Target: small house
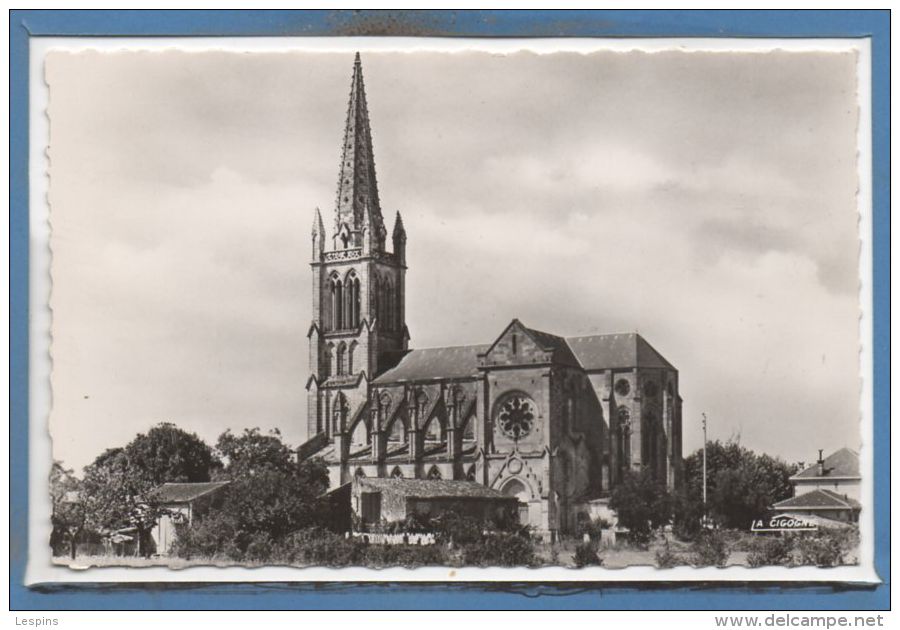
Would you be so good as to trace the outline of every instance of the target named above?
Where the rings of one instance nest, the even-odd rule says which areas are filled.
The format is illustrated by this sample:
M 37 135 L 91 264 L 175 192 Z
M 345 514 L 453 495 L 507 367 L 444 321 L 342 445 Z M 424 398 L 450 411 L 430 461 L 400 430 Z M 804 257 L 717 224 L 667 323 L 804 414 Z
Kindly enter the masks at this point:
M 771 508 L 777 513 L 791 513 L 801 515 L 817 516 L 836 521 L 851 523 L 857 523 L 861 506 L 859 502 L 861 479 L 859 469 L 859 457 L 857 453 L 847 448 L 843 448 L 824 458 L 820 449 L 817 461 L 791 477 L 790 481 L 794 488 L 794 496 L 774 504 Z
M 345 509 L 349 509 L 365 527 L 369 527 L 388 522 L 404 521 L 410 515 L 433 518 L 450 512 L 484 521 L 515 521 L 518 511 L 518 499 L 472 481 L 394 478 L 376 478 L 356 477 L 353 481 L 331 492 L 346 498 Z M 346 523 L 349 519 L 341 519 L 333 510 L 333 521 Z
M 176 524 L 190 524 L 194 518 L 200 516 L 222 499 L 221 490 L 228 485 L 229 481 L 218 482 L 166 483 L 148 492 L 144 499 L 165 510 L 150 533 L 158 555 L 167 555 L 176 537 Z

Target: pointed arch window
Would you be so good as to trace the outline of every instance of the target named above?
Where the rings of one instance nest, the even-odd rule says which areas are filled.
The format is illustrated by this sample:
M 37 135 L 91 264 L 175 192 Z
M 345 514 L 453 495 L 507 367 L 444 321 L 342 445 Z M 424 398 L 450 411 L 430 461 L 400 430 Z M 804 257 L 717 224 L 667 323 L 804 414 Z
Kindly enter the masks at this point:
M 616 409 L 615 416 L 615 453 L 617 461 L 618 471 L 617 477 L 620 481 L 626 472 L 630 468 L 631 460 L 631 415 L 629 409 L 625 406 L 620 406 Z
M 469 468 L 466 474 L 466 480 L 469 481 L 476 481 L 476 468 L 474 464 L 469 467 Z
M 323 425 L 324 397 L 321 392 L 317 394 L 316 417 L 316 433 L 321 434 L 324 428 Z M 327 420 L 327 415 L 325 417 Z
M 387 422 L 392 402 L 391 396 L 386 392 L 381 394 L 378 400 L 379 409 L 381 417 L 381 422 Z
M 334 401 L 332 415 L 332 435 L 336 435 L 342 431 L 346 423 L 346 419 L 349 407 L 346 399 L 343 393 L 339 393 Z
M 353 308 L 352 328 L 358 328 L 360 321 L 360 280 L 354 276 L 353 283 L 352 310 Z
M 337 347 L 336 360 L 336 371 L 337 375 L 346 375 L 347 347 L 346 343 L 342 341 Z
M 323 361 L 323 374 L 325 378 L 332 376 L 335 365 L 335 347 L 333 343 L 329 342 L 326 346 Z
M 424 438 L 426 442 L 441 442 L 444 438 L 444 428 L 442 423 L 438 417 L 434 416 L 427 424 L 424 431 Z
M 442 475 L 440 471 L 436 466 L 432 466 L 427 475 L 427 480 L 442 480 Z
M 472 441 L 476 439 L 475 429 L 477 420 L 473 414 L 467 421 L 466 419 L 464 426 L 462 436 L 464 441 Z
M 342 329 L 344 308 L 343 307 L 344 297 L 343 284 L 338 276 L 334 274 L 331 279 L 331 305 L 332 317 L 331 326 L 332 330 L 337 330 Z
M 353 290 L 352 283 L 348 278 L 344 283 L 341 328 L 346 329 L 351 327 L 352 313 L 352 296 Z
M 651 411 L 645 414 L 642 422 L 641 447 L 642 465 L 649 467 L 656 479 L 662 477 L 665 464 L 664 460 L 666 449 L 666 437 L 661 428 L 658 416 Z
M 376 327 L 380 328 L 381 326 L 381 283 L 378 275 L 374 273 L 374 278 L 372 296 L 372 312 L 374 315 L 376 322 Z
M 404 477 L 402 470 L 398 467 L 394 467 L 392 471 L 390 476 L 395 479 L 399 479 Z
M 402 443 L 406 441 L 406 429 L 403 421 L 399 416 L 395 417 L 388 430 L 388 441 L 392 443 Z
M 347 329 L 358 327 L 360 316 L 360 283 L 355 271 L 351 269 L 344 278 L 344 284 L 342 328 Z
M 358 344 L 356 341 L 352 341 L 348 347 L 347 354 L 347 374 L 354 374 L 354 354 Z
M 365 472 L 364 471 L 361 467 L 358 467 L 353 475 L 357 478 L 365 478 L 366 476 Z
M 413 406 L 410 410 L 410 421 L 414 427 L 418 430 L 422 428 L 422 422 L 426 420 L 425 416 L 429 401 L 425 391 L 418 391 L 415 395 L 415 401 Z
M 371 443 L 371 434 L 367 423 L 361 418 L 356 424 L 352 433 L 351 440 L 351 445 L 355 447 L 363 447 Z

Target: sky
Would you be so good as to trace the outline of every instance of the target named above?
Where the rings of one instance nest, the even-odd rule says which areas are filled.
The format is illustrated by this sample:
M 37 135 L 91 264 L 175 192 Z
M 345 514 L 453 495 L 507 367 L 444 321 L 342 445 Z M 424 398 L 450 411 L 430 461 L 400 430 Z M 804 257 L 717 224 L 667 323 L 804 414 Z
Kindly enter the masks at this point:
M 858 240 L 856 198 L 856 57 L 849 53 L 672 53 L 363 53 L 363 63 L 381 202 L 389 230 L 401 210 L 408 236 L 406 316 L 413 348 L 491 342 L 514 317 L 535 328 L 565 336 L 638 331 L 680 371 L 685 456 L 701 445 L 700 413 L 709 417 L 709 439 L 737 439 L 747 447 L 795 461 L 813 462 L 818 449 L 859 448 Z M 306 439 L 307 332 L 311 319 L 311 224 L 317 206 L 331 229 L 353 54 L 196 52 L 169 51 L 50 53 L 45 72 L 49 86 L 53 400 L 50 423 L 55 458 L 78 470 L 107 448 L 122 445 L 159 422 L 172 422 L 213 444 L 225 429 L 277 428 L 293 446 Z

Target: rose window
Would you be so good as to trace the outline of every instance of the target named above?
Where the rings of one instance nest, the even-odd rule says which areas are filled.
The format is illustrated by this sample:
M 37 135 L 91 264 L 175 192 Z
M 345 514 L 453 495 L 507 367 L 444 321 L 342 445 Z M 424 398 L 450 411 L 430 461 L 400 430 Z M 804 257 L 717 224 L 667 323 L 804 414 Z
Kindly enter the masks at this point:
M 515 440 L 525 437 L 531 432 L 536 415 L 536 410 L 532 401 L 522 396 L 513 396 L 501 404 L 497 418 L 500 429 L 507 436 Z

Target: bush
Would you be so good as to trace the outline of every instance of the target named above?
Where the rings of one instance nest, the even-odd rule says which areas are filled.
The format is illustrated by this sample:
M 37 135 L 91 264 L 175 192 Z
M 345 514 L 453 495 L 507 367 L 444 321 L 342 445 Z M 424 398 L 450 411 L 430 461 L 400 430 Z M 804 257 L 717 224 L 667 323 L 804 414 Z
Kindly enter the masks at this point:
M 787 536 L 758 537 L 752 541 L 747 558 L 747 562 L 751 567 L 770 566 L 791 566 L 793 562 L 793 541 Z
M 433 520 L 432 525 L 438 542 L 460 544 L 476 543 L 482 540 L 487 526 L 484 522 L 478 519 L 453 512 L 448 512 Z
M 490 532 L 477 542 L 467 544 L 462 546 L 461 563 L 467 566 L 535 566 L 538 560 L 534 543 L 530 537 L 521 533 L 499 532 Z
M 226 518 L 208 518 L 192 527 L 181 526 L 173 550 L 179 557 L 224 558 L 239 562 L 247 561 L 280 564 L 341 567 L 346 566 L 404 566 L 409 567 L 459 564 L 479 566 L 535 566 L 537 562 L 536 547 L 526 529 L 516 532 L 484 532 L 466 519 L 450 519 L 445 524 L 447 536 L 457 536 L 453 540 L 464 540 L 452 554 L 444 544 L 428 545 L 391 545 L 369 544 L 358 538 L 348 538 L 321 527 L 312 527 L 300 530 L 279 540 L 272 539 L 267 532 L 258 532 L 253 535 L 238 531 Z
M 581 539 L 586 532 L 592 540 L 599 540 L 602 535 L 602 531 L 611 527 L 611 523 L 605 519 L 601 517 L 590 519 L 587 515 L 582 513 L 579 517 L 576 527 L 576 534 Z
M 364 545 L 359 555 L 359 564 L 369 567 L 377 567 L 400 566 L 411 568 L 423 566 L 439 566 L 448 564 L 444 546 L 440 545 Z
M 801 535 L 797 538 L 797 546 L 800 557 L 800 564 L 822 567 L 838 566 L 846 563 L 848 553 L 855 549 L 858 544 L 858 532 L 854 530 L 835 530 L 823 529 L 813 534 Z
M 243 550 L 236 543 L 238 532 L 235 521 L 223 513 L 214 512 L 209 514 L 202 520 L 195 521 L 191 526 L 185 523 L 176 525 L 176 538 L 170 550 L 171 555 L 188 559 L 195 557 L 210 558 L 225 557 L 232 560 L 243 560 Z
M 659 568 L 671 568 L 685 563 L 682 557 L 671 550 L 667 539 L 664 544 L 663 548 L 657 550 L 655 555 L 656 563 Z
M 725 536 L 722 532 L 715 530 L 706 530 L 701 533 L 692 545 L 691 562 L 697 566 L 712 566 L 723 567 L 726 565 L 729 555 L 729 550 Z
M 576 567 L 594 566 L 598 566 L 602 565 L 602 560 L 598 553 L 598 547 L 596 543 L 592 542 L 587 542 L 576 545 L 574 555 L 574 560 Z
M 273 555 L 274 546 L 271 537 L 265 532 L 258 532 L 250 538 L 242 558 L 247 561 L 264 562 L 269 561 Z
M 286 538 L 278 547 L 276 554 L 279 560 L 286 563 L 313 566 L 345 566 L 358 564 L 363 552 L 364 543 L 349 539 L 324 528 L 313 527 L 298 531 Z
M 609 507 L 617 512 L 619 524 L 629 530 L 629 540 L 636 545 L 646 547 L 650 540 L 653 531 L 669 523 L 672 515 L 672 499 L 664 483 L 654 479 L 650 470 L 645 469 L 639 472 L 628 472 L 622 483 L 616 486 L 610 497 Z
M 680 541 L 693 541 L 700 535 L 704 509 L 702 502 L 684 490 L 673 496 L 673 513 L 672 532 Z

